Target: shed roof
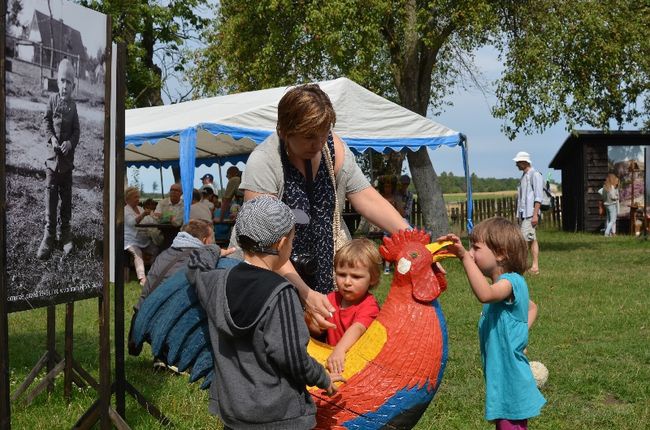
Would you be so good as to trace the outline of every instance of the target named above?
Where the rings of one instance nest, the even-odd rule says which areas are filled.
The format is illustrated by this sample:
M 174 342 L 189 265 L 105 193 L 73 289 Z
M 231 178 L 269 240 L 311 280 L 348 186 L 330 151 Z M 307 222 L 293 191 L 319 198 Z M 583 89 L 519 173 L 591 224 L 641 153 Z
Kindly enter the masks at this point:
M 564 142 L 555 155 L 549 165 L 550 168 L 561 170 L 565 166 L 572 163 L 572 149 L 579 145 L 589 144 L 621 146 L 650 145 L 650 133 L 637 130 L 604 131 L 600 130 L 578 130 L 573 133 L 568 135 Z

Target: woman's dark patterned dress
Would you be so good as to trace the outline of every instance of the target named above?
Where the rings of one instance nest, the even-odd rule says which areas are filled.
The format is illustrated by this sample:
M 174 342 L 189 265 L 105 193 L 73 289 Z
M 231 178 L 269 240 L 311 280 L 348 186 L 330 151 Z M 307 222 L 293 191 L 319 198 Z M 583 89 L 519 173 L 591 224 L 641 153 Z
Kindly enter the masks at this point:
M 286 154 L 284 143 L 281 142 L 280 148 L 284 172 L 284 188 L 282 201 L 291 208 L 304 210 L 310 217 L 310 225 L 296 225 L 296 235 L 293 242 L 292 256 L 309 254 L 314 257 L 317 265 L 317 271 L 313 285 L 309 285 L 312 289 L 325 294 L 330 292 L 334 289 L 333 276 L 333 214 L 335 206 L 335 191 L 323 155 L 313 182 L 313 193 L 311 201 L 308 195 L 306 178 L 290 163 Z M 334 144 L 331 132 L 326 143 L 332 156 L 332 162 L 334 166 Z

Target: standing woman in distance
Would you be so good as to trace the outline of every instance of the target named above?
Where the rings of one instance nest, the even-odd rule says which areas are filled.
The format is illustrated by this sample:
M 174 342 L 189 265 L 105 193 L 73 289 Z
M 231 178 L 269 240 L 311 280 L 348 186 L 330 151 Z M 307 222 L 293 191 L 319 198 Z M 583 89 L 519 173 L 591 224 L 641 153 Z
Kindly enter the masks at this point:
M 606 179 L 602 190 L 603 204 L 605 208 L 606 216 L 606 228 L 604 234 L 606 236 L 612 236 L 616 235 L 616 225 L 619 209 L 619 179 L 614 173 L 609 173 Z
M 292 259 L 279 270 L 297 288 L 308 313 L 323 328 L 332 327 L 325 320 L 333 310 L 325 295 L 334 289 L 333 260 L 336 245 L 341 246 L 351 236 L 340 216 L 346 196 L 357 212 L 374 224 L 390 233 L 410 227 L 393 206 L 389 203 L 375 190 L 364 176 L 348 146 L 332 131 L 336 121 L 336 115 L 328 95 L 316 84 L 306 84 L 289 89 L 278 104 L 278 119 L 276 131 L 257 147 L 249 157 L 240 188 L 244 191 L 244 202 L 262 194 L 269 194 L 277 196 L 292 209 L 302 209 L 310 216 L 310 225 L 297 226 L 293 247 Z M 300 270 L 306 281 L 301 278 Z

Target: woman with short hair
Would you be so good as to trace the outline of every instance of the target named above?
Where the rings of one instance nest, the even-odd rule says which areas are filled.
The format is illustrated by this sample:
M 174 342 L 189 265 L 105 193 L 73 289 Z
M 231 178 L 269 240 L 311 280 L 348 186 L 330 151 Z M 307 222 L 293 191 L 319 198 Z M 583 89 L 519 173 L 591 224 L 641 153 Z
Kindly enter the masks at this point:
M 310 217 L 310 223 L 305 226 L 297 226 L 291 261 L 284 265 L 281 272 L 298 288 L 302 300 L 313 317 L 324 327 L 331 327 L 321 316 L 328 316 L 332 309 L 325 295 L 334 289 L 333 266 L 333 257 L 337 248 L 351 237 L 341 215 L 346 196 L 358 213 L 389 233 L 410 227 L 400 215 L 370 184 L 357 164 L 354 155 L 345 143 L 332 130 L 336 121 L 336 114 L 328 96 L 316 83 L 293 87 L 283 96 L 278 105 L 278 119 L 276 131 L 257 147 L 249 157 L 240 188 L 244 191 L 244 202 L 262 194 L 276 195 L 292 209 L 303 209 Z

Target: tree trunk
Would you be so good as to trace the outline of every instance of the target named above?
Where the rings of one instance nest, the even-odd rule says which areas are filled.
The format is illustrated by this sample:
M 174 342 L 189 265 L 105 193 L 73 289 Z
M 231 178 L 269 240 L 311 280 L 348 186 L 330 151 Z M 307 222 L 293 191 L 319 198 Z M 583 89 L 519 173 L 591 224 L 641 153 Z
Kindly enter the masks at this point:
M 152 82 L 149 87 L 143 89 L 136 102 L 139 107 L 156 106 L 164 105 L 161 93 L 162 71 L 154 62 L 154 53 L 156 40 L 154 34 L 153 22 L 150 16 L 145 19 L 145 25 L 142 34 L 142 46 L 145 50 L 145 54 L 143 58 L 145 67 L 151 71 L 156 78 L 155 82 Z
M 432 240 L 441 235 L 446 234 L 449 230 L 447 211 L 439 181 L 430 159 L 427 149 L 423 147 L 416 152 L 409 152 L 407 157 L 414 184 L 417 192 L 417 199 L 423 215 L 424 227 L 432 233 Z
M 398 44 L 394 38 L 396 22 L 394 17 L 388 21 L 384 35 L 390 48 L 391 59 L 394 65 L 393 76 L 401 106 L 426 117 L 431 93 L 431 76 L 438 52 L 446 38 L 443 34 L 451 32 L 451 27 L 443 30 L 437 44 L 429 45 L 424 43 L 419 37 L 417 15 L 418 8 L 416 0 L 407 0 L 404 4 L 404 15 L 401 19 L 404 23 L 404 40 Z M 434 238 L 448 231 L 448 217 L 441 189 L 437 177 L 426 148 L 421 148 L 416 153 L 408 152 L 407 158 L 423 216 L 424 228 L 431 231 Z

